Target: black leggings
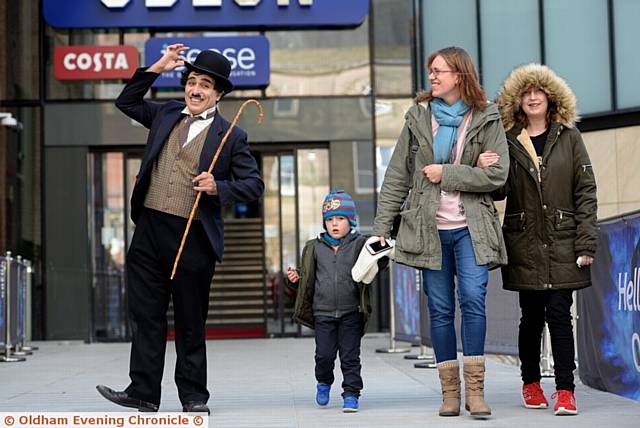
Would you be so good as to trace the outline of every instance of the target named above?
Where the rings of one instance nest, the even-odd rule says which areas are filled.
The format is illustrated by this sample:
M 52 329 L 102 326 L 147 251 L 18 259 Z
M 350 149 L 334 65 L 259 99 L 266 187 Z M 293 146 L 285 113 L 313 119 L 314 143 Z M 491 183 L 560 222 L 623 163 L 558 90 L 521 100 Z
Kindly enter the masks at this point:
M 518 343 L 521 366 L 522 380 L 526 384 L 540 381 L 540 352 L 543 327 L 546 320 L 550 332 L 556 384 L 556 390 L 575 390 L 573 371 L 576 367 L 574 359 L 575 353 L 571 314 L 570 310 L 573 300 L 572 294 L 573 290 L 551 290 L 547 291 L 519 291 L 519 301 L 522 315 L 520 321 Z

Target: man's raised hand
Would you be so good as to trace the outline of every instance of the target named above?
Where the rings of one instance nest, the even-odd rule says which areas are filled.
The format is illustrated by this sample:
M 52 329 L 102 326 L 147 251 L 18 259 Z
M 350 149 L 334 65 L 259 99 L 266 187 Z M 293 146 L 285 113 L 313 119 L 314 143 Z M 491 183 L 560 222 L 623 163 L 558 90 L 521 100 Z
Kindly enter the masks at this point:
M 176 43 L 166 47 L 163 56 L 155 63 L 148 68 L 148 71 L 158 73 L 170 71 L 177 67 L 182 66 L 187 59 L 182 53 L 190 48 L 180 43 Z

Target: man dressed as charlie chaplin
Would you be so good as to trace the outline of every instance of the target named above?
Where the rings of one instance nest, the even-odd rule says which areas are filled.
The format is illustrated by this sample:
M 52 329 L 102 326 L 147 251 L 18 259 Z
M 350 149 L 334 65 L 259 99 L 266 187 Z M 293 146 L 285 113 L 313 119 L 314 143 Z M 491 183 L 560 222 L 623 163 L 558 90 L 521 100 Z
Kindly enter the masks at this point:
M 97 385 L 98 393 L 118 405 L 153 412 L 159 409 L 167 336 L 167 311 L 170 298 L 173 302 L 175 322 L 175 344 L 177 356 L 175 380 L 184 412 L 209 412 L 208 402 L 205 332 L 211 282 L 217 261 L 221 261 L 223 250 L 223 224 L 220 206 L 238 202 L 254 201 L 261 197 L 264 188 L 255 159 L 251 155 L 246 132 L 235 127 L 221 152 L 212 174 L 206 172 L 225 133 L 230 126 L 217 109 L 219 100 L 234 88 L 229 79 L 231 65 L 224 56 L 212 51 L 202 51 L 192 63 L 187 62 L 183 54 L 187 47 L 181 44 L 174 44 L 167 47 L 162 57 L 148 68 L 137 70 L 116 101 L 116 106 L 124 113 L 150 130 L 144 155 L 131 199 L 131 216 L 136 225 L 126 262 L 129 317 L 132 329 L 132 342 L 129 375 L 132 383 L 123 391 L 116 391 L 103 385 Z M 182 65 L 186 67 L 182 79 L 185 102 L 172 101 L 160 103 L 143 100 L 144 96 L 160 73 L 170 71 Z M 203 192 L 198 211 L 190 230 L 175 277 L 170 281 L 171 271 L 190 212 L 198 192 Z

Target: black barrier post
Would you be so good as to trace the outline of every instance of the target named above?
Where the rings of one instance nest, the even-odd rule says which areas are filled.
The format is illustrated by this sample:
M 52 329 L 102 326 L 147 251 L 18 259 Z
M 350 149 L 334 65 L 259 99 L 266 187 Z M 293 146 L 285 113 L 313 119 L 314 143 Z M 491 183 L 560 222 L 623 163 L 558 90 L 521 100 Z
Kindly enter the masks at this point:
M 389 273 L 389 291 L 390 313 L 390 348 L 382 348 L 376 349 L 376 353 L 405 353 L 411 350 L 408 348 L 400 348 L 396 347 L 396 342 L 395 338 L 396 334 L 395 324 L 394 289 L 393 282 L 394 278 L 393 269 L 393 265 L 394 261 L 390 260 Z
M 11 264 L 13 260 L 11 256 L 11 252 L 7 252 L 3 262 L 4 274 L 0 276 L 0 280 L 4 288 L 4 295 L 5 299 L 4 312 L 5 318 L 4 322 L 5 332 L 4 356 L 0 356 L 0 362 L 18 362 L 27 360 L 23 357 L 16 357 L 12 356 L 12 333 L 12 317 L 11 313 L 12 309 L 11 297 L 12 299 L 11 290 Z

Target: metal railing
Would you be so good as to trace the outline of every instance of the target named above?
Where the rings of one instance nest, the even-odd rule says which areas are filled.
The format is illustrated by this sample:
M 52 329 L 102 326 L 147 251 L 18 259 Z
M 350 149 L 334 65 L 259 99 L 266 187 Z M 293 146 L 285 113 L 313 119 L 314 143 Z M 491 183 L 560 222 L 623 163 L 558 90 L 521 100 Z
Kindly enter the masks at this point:
M 26 357 L 38 348 L 27 345 L 28 332 L 30 324 L 29 305 L 31 298 L 34 271 L 31 261 L 24 259 L 20 256 L 14 257 L 8 251 L 5 256 L 0 258 L 0 362 L 12 362 L 25 361 Z

